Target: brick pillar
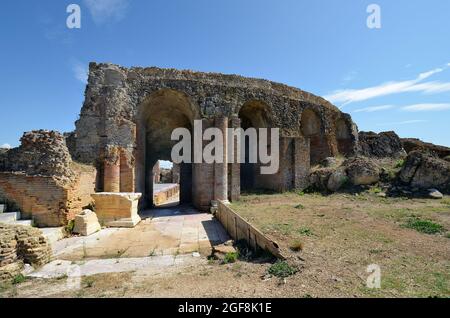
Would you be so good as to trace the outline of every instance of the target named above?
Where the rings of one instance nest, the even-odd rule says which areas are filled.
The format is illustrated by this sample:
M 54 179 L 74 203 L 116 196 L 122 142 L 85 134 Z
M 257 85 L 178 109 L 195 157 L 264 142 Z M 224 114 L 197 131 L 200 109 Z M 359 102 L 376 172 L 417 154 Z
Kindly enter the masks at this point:
M 238 146 L 239 146 L 237 138 L 234 138 L 232 145 L 233 149 L 233 160 L 230 165 L 231 171 L 231 183 L 230 199 L 233 201 L 239 200 L 241 191 L 240 186 L 240 165 L 238 155 Z M 241 121 L 237 115 L 233 115 L 230 121 L 231 127 L 235 129 L 241 127 Z
M 308 178 L 310 169 L 310 139 L 302 137 L 296 137 L 294 144 L 294 179 L 295 189 L 304 189 L 309 186 L 309 182 Z
M 107 161 L 104 162 L 104 192 L 112 192 L 116 193 L 120 192 L 120 159 L 115 163 L 111 163 Z
M 120 155 L 120 192 L 135 192 L 135 170 L 133 165 L 131 161 L 127 156 L 127 154 L 123 150 Z
M 228 200 L 228 162 L 227 158 L 228 154 L 227 149 L 227 139 L 228 117 L 215 117 L 215 127 L 221 129 L 223 136 L 223 158 L 222 163 L 214 163 L 214 200 Z

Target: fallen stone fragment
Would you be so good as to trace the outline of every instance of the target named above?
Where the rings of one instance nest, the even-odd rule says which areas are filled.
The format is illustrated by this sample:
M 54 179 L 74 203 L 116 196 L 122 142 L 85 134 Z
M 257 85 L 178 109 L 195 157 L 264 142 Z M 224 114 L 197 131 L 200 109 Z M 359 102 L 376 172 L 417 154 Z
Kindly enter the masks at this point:
M 75 223 L 73 232 L 84 236 L 88 236 L 94 233 L 95 233 L 101 229 L 101 227 L 97 217 L 96 213 L 92 211 L 87 209 L 88 210 L 85 210 L 80 214 L 75 217 Z

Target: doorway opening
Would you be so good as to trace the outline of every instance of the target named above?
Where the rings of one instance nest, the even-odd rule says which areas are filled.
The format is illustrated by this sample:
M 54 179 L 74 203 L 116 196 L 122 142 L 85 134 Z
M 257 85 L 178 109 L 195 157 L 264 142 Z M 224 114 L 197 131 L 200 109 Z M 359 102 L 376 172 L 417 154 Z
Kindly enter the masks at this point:
M 153 199 L 153 205 L 156 207 L 177 206 L 180 202 L 180 172 L 179 165 L 174 164 L 170 161 L 162 160 L 158 160 L 152 169 L 153 187 L 152 197 Z

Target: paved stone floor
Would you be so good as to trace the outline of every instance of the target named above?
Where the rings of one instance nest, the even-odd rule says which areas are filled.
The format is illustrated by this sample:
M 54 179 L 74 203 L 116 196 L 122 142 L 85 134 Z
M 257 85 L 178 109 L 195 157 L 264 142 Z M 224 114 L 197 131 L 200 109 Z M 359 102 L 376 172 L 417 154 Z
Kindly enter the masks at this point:
M 191 254 L 197 252 L 206 256 L 211 253 L 212 246 L 222 243 L 230 239 L 222 226 L 211 214 L 201 213 L 189 206 L 169 206 L 144 211 L 140 214 L 143 220 L 133 229 L 104 229 L 88 237 L 74 237 L 62 240 L 53 245 L 54 255 L 61 260 L 77 261 L 86 259 L 105 258 L 125 258 L 167 255 Z

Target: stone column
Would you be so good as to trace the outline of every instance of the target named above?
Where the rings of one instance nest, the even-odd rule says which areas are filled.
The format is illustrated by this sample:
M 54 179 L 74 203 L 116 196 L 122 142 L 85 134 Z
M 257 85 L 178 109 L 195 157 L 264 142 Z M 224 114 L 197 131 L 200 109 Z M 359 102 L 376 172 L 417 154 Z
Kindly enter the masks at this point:
M 233 138 L 232 146 L 233 148 L 233 160 L 231 164 L 230 163 L 231 169 L 231 184 L 230 199 L 233 201 L 240 200 L 240 165 L 238 155 L 238 151 L 241 151 L 238 148 L 239 144 L 237 138 Z M 241 121 L 237 115 L 232 115 L 230 122 L 232 128 L 236 129 L 241 127 Z
M 116 161 L 118 162 L 110 162 L 106 160 L 104 162 L 104 192 L 109 192 L 116 193 L 120 192 L 120 159 Z
M 227 139 L 228 118 L 224 116 L 220 116 L 215 118 L 215 127 L 221 129 L 223 136 L 223 156 L 222 163 L 214 163 L 214 199 L 217 200 L 228 201 L 228 159 L 227 161 L 228 153 L 228 149 L 227 145 L 228 137 Z

